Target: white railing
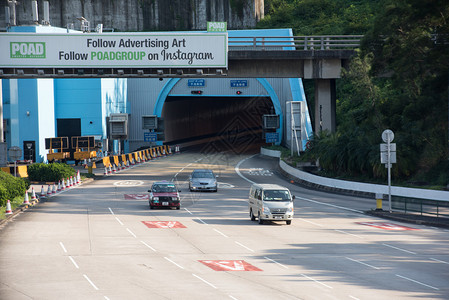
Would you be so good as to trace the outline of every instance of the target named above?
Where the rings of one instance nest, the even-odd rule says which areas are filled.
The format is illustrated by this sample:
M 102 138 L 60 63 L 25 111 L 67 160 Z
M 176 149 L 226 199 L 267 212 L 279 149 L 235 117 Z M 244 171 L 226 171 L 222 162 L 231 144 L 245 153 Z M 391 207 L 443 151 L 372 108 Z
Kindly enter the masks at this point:
M 360 47 L 360 42 L 363 35 L 333 35 L 331 36 L 305 36 L 277 37 L 229 37 L 228 42 L 229 50 L 253 50 L 258 51 L 281 50 L 338 50 L 340 49 L 353 50 Z

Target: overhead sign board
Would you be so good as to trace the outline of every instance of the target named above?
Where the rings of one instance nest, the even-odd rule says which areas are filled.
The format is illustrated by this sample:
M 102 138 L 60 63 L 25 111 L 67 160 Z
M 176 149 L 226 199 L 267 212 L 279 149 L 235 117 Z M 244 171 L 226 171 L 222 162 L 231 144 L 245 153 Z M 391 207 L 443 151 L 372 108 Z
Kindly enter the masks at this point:
M 41 67 L 46 68 L 100 68 L 104 67 L 113 68 L 122 67 L 126 68 L 135 67 L 143 68 L 172 67 L 186 68 L 209 67 L 227 68 L 227 32 L 218 32 L 209 34 L 199 33 L 110 33 L 96 34 L 80 34 L 76 33 L 56 34 L 21 33 L 0 33 L 0 67 L 29 68 Z
M 155 132 L 145 132 L 144 135 L 144 141 L 147 142 L 156 142 L 157 140 L 157 133 Z

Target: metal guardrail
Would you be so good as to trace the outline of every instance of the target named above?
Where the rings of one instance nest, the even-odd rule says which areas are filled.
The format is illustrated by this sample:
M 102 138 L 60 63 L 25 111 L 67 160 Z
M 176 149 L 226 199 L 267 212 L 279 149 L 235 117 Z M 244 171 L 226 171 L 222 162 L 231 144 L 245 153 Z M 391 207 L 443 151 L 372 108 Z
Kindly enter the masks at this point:
M 412 198 L 393 196 L 392 199 L 392 209 L 398 211 L 406 213 L 412 213 L 419 214 L 422 216 L 434 216 L 438 217 L 449 218 L 449 202 L 445 201 L 432 200 Z
M 351 50 L 359 48 L 361 39 L 362 39 L 363 35 L 334 35 L 330 36 L 305 36 L 277 37 L 228 37 L 228 46 L 230 51 L 235 50 L 259 51 L 280 50 L 337 50 L 342 49 Z

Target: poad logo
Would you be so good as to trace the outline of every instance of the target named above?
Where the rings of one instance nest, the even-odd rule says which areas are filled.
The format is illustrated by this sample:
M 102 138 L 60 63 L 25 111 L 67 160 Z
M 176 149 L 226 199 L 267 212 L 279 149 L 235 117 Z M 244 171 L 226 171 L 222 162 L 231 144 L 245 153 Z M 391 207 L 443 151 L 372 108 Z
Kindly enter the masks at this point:
M 45 42 L 10 42 L 10 57 L 13 58 L 45 58 L 46 56 Z

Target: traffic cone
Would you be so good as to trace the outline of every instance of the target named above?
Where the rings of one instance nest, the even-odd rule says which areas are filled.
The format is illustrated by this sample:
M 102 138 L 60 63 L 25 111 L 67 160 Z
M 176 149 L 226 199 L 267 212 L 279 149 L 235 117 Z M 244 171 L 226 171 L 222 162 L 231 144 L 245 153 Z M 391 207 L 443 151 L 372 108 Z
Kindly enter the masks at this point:
M 171 155 L 172 153 L 171 147 L 168 147 L 168 154 Z
M 26 205 L 30 204 L 29 199 L 28 192 L 25 192 L 25 196 L 23 204 L 27 204 Z
M 112 168 L 110 163 L 108 170 L 108 174 L 111 174 L 112 172 Z
M 56 186 L 54 182 L 52 190 L 52 194 L 56 194 Z
M 106 166 L 104 169 L 104 176 L 107 176 L 108 175 L 108 171 Z
M 45 198 L 46 196 L 45 192 L 44 191 L 44 187 L 42 184 L 41 189 L 40 197 L 42 198 Z
M 10 215 L 12 214 L 11 203 L 10 205 L 10 200 L 7 200 L 5 215 Z
M 63 177 L 62 182 L 61 190 L 64 191 L 66 187 L 65 182 Z
M 70 188 L 71 188 L 71 183 L 69 177 L 68 177 L 66 181 L 67 181 L 67 186 L 65 187 Z
M 57 191 L 60 192 L 61 190 L 61 182 L 59 179 Z
M 32 188 L 32 193 L 31 198 L 32 200 L 36 200 L 36 196 L 35 191 L 33 186 Z
M 123 161 L 122 164 L 122 170 L 126 169 L 126 165 Z
M 48 197 L 50 197 L 52 193 L 51 189 L 51 185 L 48 185 L 47 189 L 47 193 L 46 193 Z
M 74 177 L 70 176 L 70 186 L 73 187 L 74 187 L 74 183 L 73 178 Z
M 81 184 L 81 181 L 80 172 L 78 169 L 77 176 L 77 184 Z

